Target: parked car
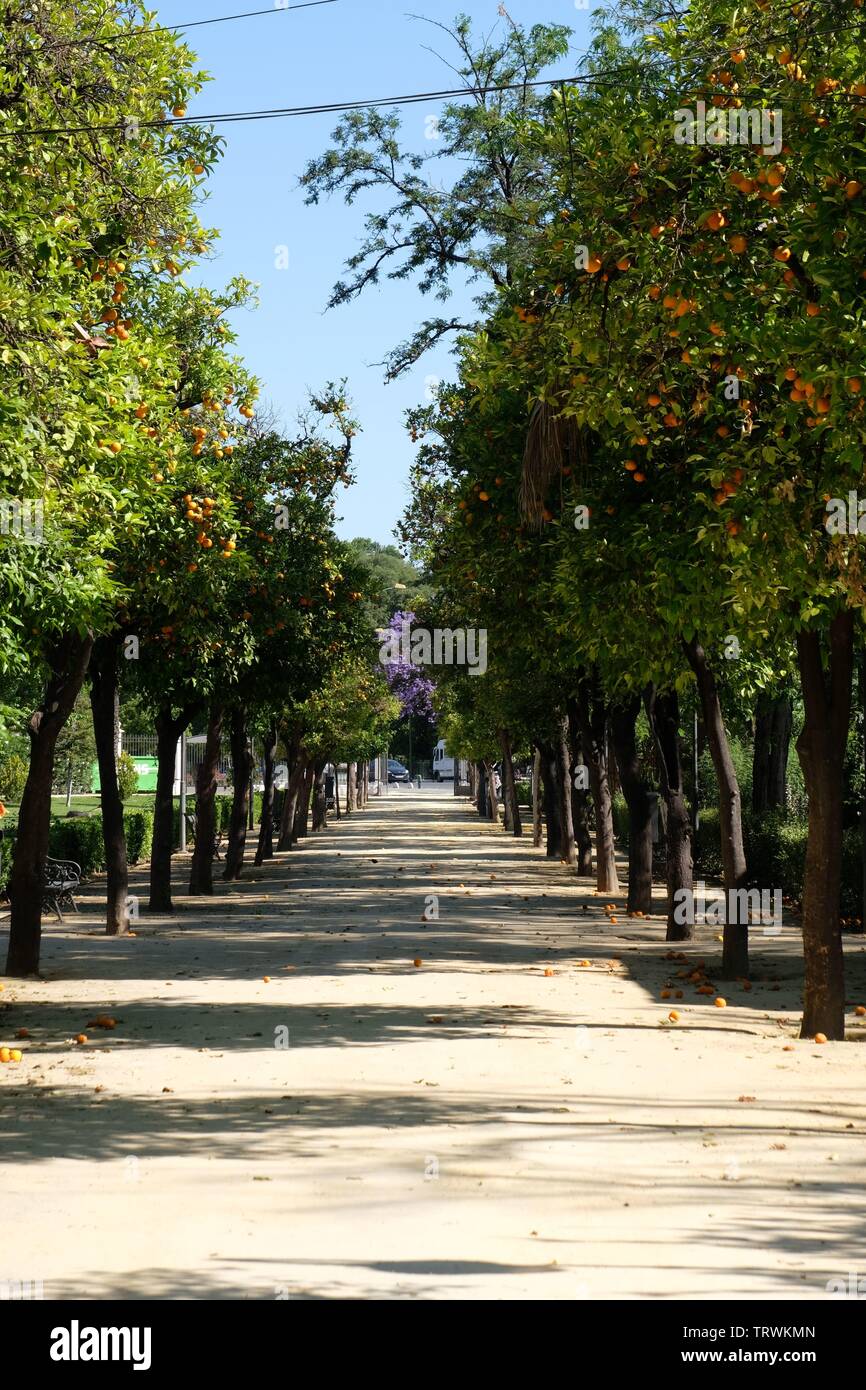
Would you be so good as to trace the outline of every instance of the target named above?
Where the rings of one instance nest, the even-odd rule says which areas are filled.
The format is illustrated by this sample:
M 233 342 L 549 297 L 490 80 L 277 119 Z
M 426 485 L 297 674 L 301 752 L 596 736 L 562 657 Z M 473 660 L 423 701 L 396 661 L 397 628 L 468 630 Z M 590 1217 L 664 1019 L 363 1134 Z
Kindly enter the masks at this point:
M 388 783 L 404 783 L 408 784 L 411 780 L 409 770 L 397 760 L 388 759 Z

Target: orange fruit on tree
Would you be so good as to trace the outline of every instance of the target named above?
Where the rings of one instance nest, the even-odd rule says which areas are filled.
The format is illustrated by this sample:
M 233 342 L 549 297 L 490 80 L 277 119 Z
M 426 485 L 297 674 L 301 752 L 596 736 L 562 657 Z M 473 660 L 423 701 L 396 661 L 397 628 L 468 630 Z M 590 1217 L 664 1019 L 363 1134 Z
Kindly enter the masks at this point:
M 747 239 L 743 234 L 735 234 L 729 238 L 729 245 L 732 251 L 736 254 L 743 254 L 747 249 L 748 244 Z
M 726 225 L 726 219 L 723 213 L 718 210 L 714 210 L 705 218 L 705 224 L 710 230 L 715 231 L 719 230 Z
M 853 394 L 859 394 L 862 389 L 862 383 L 860 377 L 851 377 L 847 379 L 847 389 Z
M 603 263 L 601 257 L 594 253 L 588 259 L 586 267 L 586 271 L 591 274 L 597 273 L 601 268 Z
M 779 262 L 785 263 L 789 260 L 792 254 L 790 248 L 786 247 L 778 247 L 774 250 L 773 255 L 774 259 Z

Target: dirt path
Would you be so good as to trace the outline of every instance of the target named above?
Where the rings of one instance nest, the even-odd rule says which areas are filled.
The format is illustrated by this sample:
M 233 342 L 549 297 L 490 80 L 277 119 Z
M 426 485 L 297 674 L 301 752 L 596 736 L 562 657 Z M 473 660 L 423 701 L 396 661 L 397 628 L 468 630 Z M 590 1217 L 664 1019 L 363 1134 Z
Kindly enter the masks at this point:
M 23 1064 L 0 1068 L 0 1159 L 4 1200 L 0 1280 L 42 1279 L 46 1298 L 364 1298 L 825 1297 L 827 1280 L 863 1269 L 866 1096 L 859 1047 L 796 1042 L 799 961 L 794 930 L 759 944 L 751 992 L 726 986 L 727 1010 L 686 988 L 683 1003 L 660 1002 L 660 989 L 681 964 L 667 961 L 661 920 L 606 922 L 601 901 L 540 852 L 482 823 L 447 790 L 399 791 L 230 888 L 220 883 L 214 900 L 183 901 L 173 922 L 142 916 L 135 940 L 110 941 L 99 933 L 98 883 L 87 915 L 46 932 L 43 982 L 6 981 L 0 1000 L 0 1043 L 25 1026 L 32 1034 Z M 860 944 L 848 947 L 851 1004 L 866 996 L 866 961 Z M 718 960 L 715 929 L 705 928 L 687 958 Z M 119 1019 L 113 1033 L 84 1027 L 101 1010 Z M 422 922 L 428 894 L 438 895 L 439 921 Z M 866 1040 L 866 1029 L 852 1019 L 851 1037 Z M 84 1028 L 87 1046 L 69 1041 Z

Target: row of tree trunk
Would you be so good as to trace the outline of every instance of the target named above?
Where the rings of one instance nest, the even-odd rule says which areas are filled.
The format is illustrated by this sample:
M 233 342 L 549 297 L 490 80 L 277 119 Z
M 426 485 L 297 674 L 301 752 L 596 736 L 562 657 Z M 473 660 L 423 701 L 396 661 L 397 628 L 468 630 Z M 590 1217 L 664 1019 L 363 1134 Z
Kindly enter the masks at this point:
M 88 677 L 99 774 L 107 891 L 106 930 L 108 935 L 124 935 L 130 928 L 129 870 L 122 804 L 117 776 L 118 666 L 123 634 L 95 638 L 90 633 L 65 635 L 46 654 L 49 675 L 41 704 L 29 720 L 30 764 L 19 812 L 10 884 L 11 920 L 6 973 L 17 978 L 37 974 L 40 962 L 44 870 L 48 852 L 55 753 L 58 738 Z M 245 861 L 248 829 L 252 826 L 253 750 L 246 709 L 241 704 L 215 705 L 209 710 L 204 755 L 196 777 L 195 840 L 190 869 L 189 892 L 194 895 L 212 895 L 216 834 L 216 797 L 224 728 L 228 729 L 234 787 L 223 873 L 226 882 L 241 877 Z M 178 711 L 166 704 L 155 716 L 158 767 L 147 909 L 158 914 L 173 912 L 171 868 L 176 845 L 174 787 L 178 742 L 201 707 L 194 703 Z M 326 759 L 308 755 L 296 730 L 288 742 L 289 784 L 284 798 L 277 849 L 289 850 L 309 833 L 311 806 L 313 831 L 327 829 Z M 264 791 L 255 861 L 258 865 L 274 855 L 275 757 L 279 732 L 273 722 L 263 738 Z M 365 807 L 369 796 L 369 763 L 365 760 L 348 763 L 347 814 Z M 342 814 L 335 780 L 337 815 Z
M 547 857 L 574 867 L 582 877 L 594 876 L 598 894 L 619 892 L 613 813 L 613 779 L 616 772 L 628 809 L 628 913 L 652 911 L 653 847 L 660 839 L 659 820 L 663 819 L 667 888 L 667 941 L 686 941 L 694 935 L 694 911 L 687 910 L 689 895 L 694 895 L 694 856 L 692 852 L 692 812 L 685 794 L 680 705 L 676 692 L 651 688 L 616 705 L 607 704 L 597 681 L 587 678 L 545 739 L 537 739 L 532 766 L 532 842 L 540 846 L 545 825 Z M 717 685 L 700 644 L 684 644 L 698 687 L 705 731 L 719 790 L 721 849 L 726 891 L 745 887 L 747 880 L 740 790 L 723 719 Z M 760 702 L 756 723 L 755 760 L 759 770 L 759 806 L 784 806 L 788 740 L 791 729 L 791 702 L 785 695 Z M 749 973 L 748 924 L 728 922 L 724 928 L 722 977 L 737 979 Z M 506 730 L 499 730 L 506 829 L 521 834 L 510 738 Z M 491 761 L 474 763 L 472 791 L 480 816 L 500 819 Z M 660 795 L 653 788 L 638 751 L 637 720 L 643 707 L 651 729 Z

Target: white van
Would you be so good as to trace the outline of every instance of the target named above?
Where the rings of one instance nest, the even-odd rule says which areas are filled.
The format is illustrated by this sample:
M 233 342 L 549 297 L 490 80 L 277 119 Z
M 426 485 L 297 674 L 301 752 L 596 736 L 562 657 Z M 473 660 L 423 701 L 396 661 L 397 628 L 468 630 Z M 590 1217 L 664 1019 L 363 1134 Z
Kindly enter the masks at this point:
M 432 775 L 434 780 L 453 779 L 455 772 L 455 761 L 453 757 L 448 756 L 444 740 L 439 740 L 434 750 L 432 768 Z

